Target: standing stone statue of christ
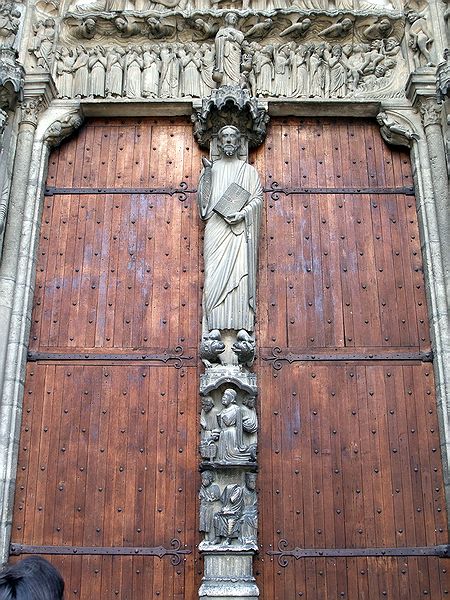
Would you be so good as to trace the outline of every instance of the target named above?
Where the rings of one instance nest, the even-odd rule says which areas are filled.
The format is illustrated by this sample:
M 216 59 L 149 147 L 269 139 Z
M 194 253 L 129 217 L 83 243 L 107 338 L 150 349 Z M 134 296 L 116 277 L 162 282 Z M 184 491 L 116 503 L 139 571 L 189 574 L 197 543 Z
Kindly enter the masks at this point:
M 205 277 L 203 298 L 204 330 L 228 330 L 253 332 L 254 326 L 256 291 L 256 274 L 258 243 L 263 193 L 259 175 L 255 168 L 237 157 L 240 144 L 240 132 L 235 126 L 223 126 L 218 133 L 218 147 L 221 157 L 213 162 L 203 158 L 204 167 L 199 184 L 198 200 L 201 219 L 206 221 L 204 240 Z

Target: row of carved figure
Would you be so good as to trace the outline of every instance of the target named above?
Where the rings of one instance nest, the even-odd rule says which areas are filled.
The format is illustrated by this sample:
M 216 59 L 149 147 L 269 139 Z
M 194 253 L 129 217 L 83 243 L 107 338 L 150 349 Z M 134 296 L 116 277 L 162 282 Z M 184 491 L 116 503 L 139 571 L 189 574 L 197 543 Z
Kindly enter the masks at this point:
M 62 47 L 56 51 L 55 77 L 60 98 L 76 97 L 171 98 L 207 96 L 217 85 L 215 78 L 215 58 L 213 46 L 205 44 L 199 45 L 192 43 L 184 45 L 179 44 L 147 45 L 140 47 L 129 45 L 125 48 L 118 46 L 106 48 L 99 46 L 89 49 L 79 46 L 74 49 Z M 262 47 L 254 41 L 243 56 L 239 83 L 244 87 L 249 87 L 253 95 L 269 97 L 343 97 L 358 86 L 368 78 L 384 78 L 395 67 L 401 57 L 399 44 L 394 38 L 375 40 L 372 44 L 340 45 L 290 43 Z
M 402 0 L 292 0 L 74 0 L 70 9 L 78 12 L 97 11 L 120 11 L 124 10 L 137 11 L 160 10 L 177 9 L 181 10 L 204 9 L 226 6 L 238 9 L 269 10 L 288 8 L 294 7 L 298 8 L 327 10 L 328 9 L 342 9 L 346 10 L 366 8 L 370 6 L 380 6 L 390 9 L 402 7 Z

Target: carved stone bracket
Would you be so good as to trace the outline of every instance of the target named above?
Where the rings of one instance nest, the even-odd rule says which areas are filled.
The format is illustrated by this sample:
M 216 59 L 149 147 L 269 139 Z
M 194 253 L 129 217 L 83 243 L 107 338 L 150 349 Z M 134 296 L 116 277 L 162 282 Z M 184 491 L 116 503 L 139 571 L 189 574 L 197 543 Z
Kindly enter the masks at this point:
M 251 97 L 249 90 L 234 86 L 223 86 L 211 92 L 210 96 L 202 99 L 200 106 L 195 107 L 195 112 L 191 117 L 194 124 L 194 136 L 201 147 L 208 147 L 212 139 L 223 125 L 232 125 L 238 128 L 247 140 L 250 147 L 257 147 L 265 140 L 267 124 L 270 118 L 268 114 L 264 103 L 260 102 L 255 98 Z
M 413 132 L 402 116 L 392 111 L 387 110 L 383 110 L 377 114 L 377 120 L 380 126 L 380 131 L 381 135 L 386 142 L 391 145 L 396 145 L 403 146 L 410 148 L 414 139 L 417 141 L 420 137 L 418 133 Z
M 55 121 L 49 126 L 44 134 L 44 139 L 51 148 L 58 146 L 62 141 L 68 137 L 82 125 L 84 118 L 77 110 L 76 112 L 69 112 L 62 117 Z
M 21 100 L 24 82 L 24 69 L 17 61 L 17 52 L 11 48 L 4 48 L 0 47 L 0 108 L 8 110 L 14 108 L 16 102 Z

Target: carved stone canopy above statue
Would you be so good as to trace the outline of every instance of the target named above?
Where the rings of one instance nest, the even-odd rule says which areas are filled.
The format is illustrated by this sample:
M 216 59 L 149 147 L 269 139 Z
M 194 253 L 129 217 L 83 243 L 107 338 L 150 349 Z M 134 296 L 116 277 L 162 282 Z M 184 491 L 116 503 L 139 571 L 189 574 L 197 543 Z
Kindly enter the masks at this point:
M 249 90 L 234 86 L 223 86 L 211 92 L 213 93 L 207 98 L 202 99 L 201 105 L 195 107 L 195 112 L 192 116 L 195 137 L 200 146 L 208 148 L 212 140 L 217 136 L 217 132 L 225 125 L 232 125 L 236 127 L 247 141 L 249 147 L 257 147 L 264 141 L 267 124 L 270 118 L 265 108 L 264 104 L 251 97 Z

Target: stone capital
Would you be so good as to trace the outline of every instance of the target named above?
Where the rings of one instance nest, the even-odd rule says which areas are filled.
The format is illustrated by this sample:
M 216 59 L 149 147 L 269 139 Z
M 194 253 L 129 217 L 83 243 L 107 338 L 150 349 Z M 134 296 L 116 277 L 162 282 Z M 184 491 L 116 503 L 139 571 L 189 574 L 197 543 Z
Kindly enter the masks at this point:
M 442 105 L 438 103 L 436 97 L 429 97 L 421 99 L 419 106 L 421 116 L 424 127 L 425 128 L 431 125 L 440 125 L 441 121 Z
M 47 74 L 40 75 L 27 75 L 25 80 L 24 89 L 24 97 L 21 106 L 22 111 L 21 116 L 21 124 L 27 124 L 37 127 L 39 114 L 48 107 L 51 101 L 56 97 L 57 91 L 51 75 Z

